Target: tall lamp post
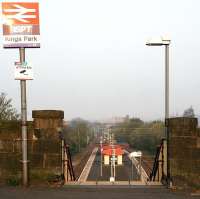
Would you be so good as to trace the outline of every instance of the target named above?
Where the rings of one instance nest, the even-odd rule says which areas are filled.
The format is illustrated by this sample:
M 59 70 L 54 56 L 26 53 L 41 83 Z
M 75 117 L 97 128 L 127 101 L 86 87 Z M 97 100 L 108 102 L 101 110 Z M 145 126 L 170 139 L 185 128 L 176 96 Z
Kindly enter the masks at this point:
M 148 46 L 165 46 L 165 137 L 167 142 L 166 157 L 167 155 L 166 161 L 167 159 L 167 182 L 169 186 L 170 180 L 170 176 L 169 159 L 169 134 L 166 123 L 166 119 L 170 118 L 169 117 L 169 46 L 171 42 L 172 41 L 168 38 L 160 37 L 161 38 L 151 39 L 146 42 L 147 47 Z

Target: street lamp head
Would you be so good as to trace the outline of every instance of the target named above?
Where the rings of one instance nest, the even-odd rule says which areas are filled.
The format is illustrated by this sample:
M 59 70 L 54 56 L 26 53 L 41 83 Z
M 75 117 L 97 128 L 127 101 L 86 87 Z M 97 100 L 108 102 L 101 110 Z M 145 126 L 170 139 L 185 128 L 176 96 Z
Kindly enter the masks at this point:
M 159 37 L 157 38 L 151 38 L 147 40 L 146 45 L 151 46 L 156 46 L 169 45 L 171 41 L 168 37 Z

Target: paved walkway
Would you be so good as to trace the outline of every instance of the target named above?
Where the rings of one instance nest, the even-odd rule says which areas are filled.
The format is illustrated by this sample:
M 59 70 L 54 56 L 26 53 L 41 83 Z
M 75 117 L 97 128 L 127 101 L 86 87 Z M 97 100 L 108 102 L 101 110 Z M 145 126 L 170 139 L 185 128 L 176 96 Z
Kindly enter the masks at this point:
M 93 163 L 96 156 L 96 154 L 98 150 L 98 149 L 99 148 L 95 147 L 85 166 L 78 180 L 78 182 L 85 182 L 87 179 L 91 168 Z
M 200 196 L 193 197 L 188 193 L 176 193 L 171 191 L 164 188 L 146 188 L 142 187 L 138 188 L 122 188 L 116 187 L 118 188 L 108 186 L 104 188 L 98 187 L 92 186 L 94 187 L 86 187 L 82 186 L 82 187 L 75 187 L 53 188 L 30 188 L 26 189 L 20 188 L 0 187 L 0 198 L 3 199 L 123 199 L 121 198 L 130 199 L 191 199 L 195 199 L 200 198 Z

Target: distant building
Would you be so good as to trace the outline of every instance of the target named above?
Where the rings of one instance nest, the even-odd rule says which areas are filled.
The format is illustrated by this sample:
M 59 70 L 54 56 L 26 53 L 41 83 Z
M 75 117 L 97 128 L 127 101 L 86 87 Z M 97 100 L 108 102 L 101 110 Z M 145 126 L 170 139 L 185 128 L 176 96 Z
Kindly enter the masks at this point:
M 116 125 L 117 124 L 122 123 L 129 120 L 129 115 L 124 116 L 126 117 L 121 117 L 115 116 L 111 118 L 99 121 L 102 123 L 103 123 L 108 126 Z

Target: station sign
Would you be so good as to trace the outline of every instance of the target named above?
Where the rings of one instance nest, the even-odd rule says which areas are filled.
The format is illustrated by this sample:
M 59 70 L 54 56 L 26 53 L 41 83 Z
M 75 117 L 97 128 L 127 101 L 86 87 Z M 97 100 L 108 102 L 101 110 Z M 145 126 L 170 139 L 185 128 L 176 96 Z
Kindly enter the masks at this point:
M 15 73 L 14 71 L 15 76 L 15 80 L 33 80 L 33 69 L 31 65 L 29 64 L 31 63 L 23 62 L 25 63 L 15 62 Z
M 40 36 L 39 15 L 39 3 L 33 2 L 3 2 L 2 5 L 3 27 L 3 47 L 6 48 L 18 48 L 22 47 L 31 48 L 39 48 L 40 46 Z
M 117 158 L 115 157 L 111 157 L 111 161 L 117 161 Z

